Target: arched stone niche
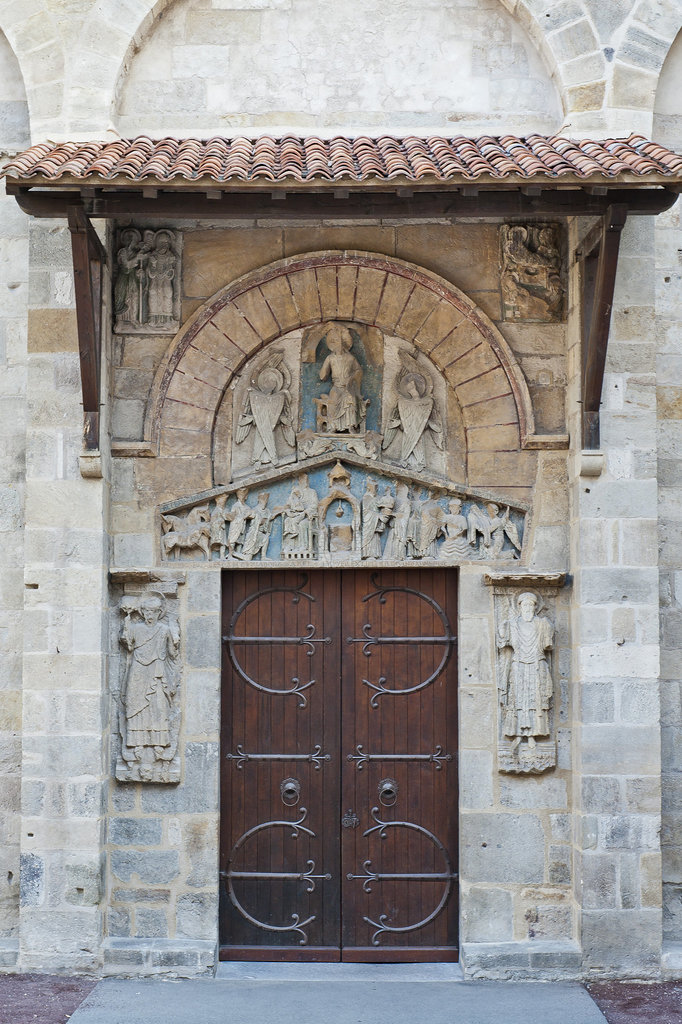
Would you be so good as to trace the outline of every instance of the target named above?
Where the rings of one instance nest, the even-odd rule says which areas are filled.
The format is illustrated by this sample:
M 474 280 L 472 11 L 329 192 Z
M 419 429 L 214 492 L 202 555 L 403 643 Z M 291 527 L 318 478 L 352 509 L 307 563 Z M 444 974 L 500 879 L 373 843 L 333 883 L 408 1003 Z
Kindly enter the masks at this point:
M 526 514 L 537 468 L 533 440 L 533 411 L 525 379 L 506 341 L 485 314 L 460 291 L 437 276 L 404 261 L 371 253 L 330 251 L 283 259 L 249 274 L 220 291 L 194 315 L 175 338 L 156 375 L 148 408 L 145 436 L 161 459 L 209 463 L 212 488 L 199 494 L 181 495 L 162 504 L 162 559 L 240 557 L 223 541 L 222 512 L 252 520 L 253 498 L 264 494 L 284 527 L 291 488 L 302 502 L 311 481 L 294 478 L 310 471 L 322 502 L 334 476 L 353 475 L 347 484 L 349 505 L 372 492 L 366 482 L 374 481 L 378 503 L 389 482 L 392 524 L 407 487 L 416 514 L 444 517 L 459 514 L 454 501 L 468 501 L 469 545 L 486 542 L 478 557 L 494 557 L 488 518 L 494 519 L 507 557 L 519 558 Z M 511 505 L 516 526 L 497 523 L 495 500 Z M 358 380 L 349 391 L 337 386 L 342 362 Z M 320 539 L 319 555 L 332 556 L 330 537 L 345 533 L 339 529 Z M 334 388 L 351 404 L 341 414 L 330 399 Z M 208 517 L 213 516 L 216 553 L 209 542 Z M 360 537 L 348 535 L 354 553 L 360 550 Z

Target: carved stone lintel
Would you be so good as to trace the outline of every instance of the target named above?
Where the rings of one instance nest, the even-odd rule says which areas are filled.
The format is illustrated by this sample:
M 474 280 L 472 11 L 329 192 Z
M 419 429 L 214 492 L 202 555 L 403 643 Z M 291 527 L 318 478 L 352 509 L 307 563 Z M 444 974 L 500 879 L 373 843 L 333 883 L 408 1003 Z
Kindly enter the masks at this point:
M 554 572 L 516 572 L 490 571 L 483 574 L 484 585 L 498 587 L 524 587 L 528 588 L 543 587 L 551 587 L 560 588 L 564 586 L 569 578 L 567 573 L 562 571 Z
M 182 766 L 179 748 L 181 672 L 179 660 L 180 630 L 175 607 L 179 574 L 164 574 L 169 578 L 148 582 L 152 572 L 144 570 L 128 570 L 128 589 L 119 602 L 118 611 L 122 618 L 119 640 L 125 653 L 117 695 L 117 720 L 120 746 L 115 773 L 119 781 L 132 782 L 175 783 L 180 782 Z M 124 573 L 118 573 L 116 581 L 121 583 Z

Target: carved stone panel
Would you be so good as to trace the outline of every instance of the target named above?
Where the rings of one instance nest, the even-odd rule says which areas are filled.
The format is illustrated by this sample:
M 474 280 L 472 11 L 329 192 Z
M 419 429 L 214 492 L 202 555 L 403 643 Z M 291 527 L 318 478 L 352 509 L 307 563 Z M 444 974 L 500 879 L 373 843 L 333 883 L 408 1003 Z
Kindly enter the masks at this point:
M 501 272 L 501 284 L 503 300 L 503 320 L 518 321 L 549 323 L 563 320 L 565 288 L 562 278 L 561 233 L 559 225 L 545 224 L 526 225 L 518 224 L 502 225 L 500 230 L 502 267 Z
M 522 508 L 496 502 L 456 487 L 347 452 L 341 461 L 334 450 L 306 463 L 274 469 L 251 478 L 249 486 L 229 486 L 160 507 L 160 550 L 162 561 L 191 559 L 233 561 L 238 563 L 296 561 L 323 564 L 387 562 L 398 565 L 414 561 L 449 564 L 472 561 L 513 562 L 521 558 L 526 514 Z
M 498 765 L 500 771 L 523 774 L 538 774 L 556 766 L 557 759 L 554 717 L 555 689 L 554 657 L 555 645 L 555 630 L 545 598 L 536 590 L 516 587 L 512 590 L 497 591 L 495 599 L 496 632 L 495 636 L 499 723 L 498 744 Z
M 120 781 L 175 783 L 180 781 L 181 767 L 178 745 L 181 714 L 180 706 L 181 674 L 179 653 L 181 638 L 173 586 L 169 597 L 168 588 L 152 584 L 124 594 L 118 605 L 118 638 L 122 656 L 121 671 L 117 696 L 117 721 L 120 746 L 116 766 L 116 778 Z
M 300 464 L 327 454 L 354 454 L 366 460 L 382 462 L 448 479 L 464 478 L 466 470 L 465 444 L 460 408 L 445 379 L 428 358 L 399 338 L 387 337 L 377 328 L 350 321 L 328 321 L 291 332 L 251 359 L 226 392 L 214 428 L 214 479 L 217 485 L 296 462 Z
M 180 286 L 182 237 L 179 232 L 168 229 L 155 230 L 127 227 L 120 231 L 117 237 L 113 305 L 115 332 L 126 334 L 173 334 L 180 328 L 181 292 Z

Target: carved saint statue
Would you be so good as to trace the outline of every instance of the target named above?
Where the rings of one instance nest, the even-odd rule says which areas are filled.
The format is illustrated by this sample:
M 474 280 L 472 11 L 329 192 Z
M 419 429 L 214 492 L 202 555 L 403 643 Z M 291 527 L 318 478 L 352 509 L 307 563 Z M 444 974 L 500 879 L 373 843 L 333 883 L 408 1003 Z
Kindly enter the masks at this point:
M 386 559 L 401 561 L 407 557 L 408 535 L 412 514 L 412 503 L 409 489 L 406 484 L 399 484 L 396 489 L 395 510 L 384 553 Z
M 445 538 L 439 550 L 439 558 L 453 560 L 459 560 L 471 557 L 471 548 L 468 541 L 468 521 L 462 510 L 462 501 L 458 498 L 452 498 L 448 504 L 448 510 L 443 519 Z
M 314 558 L 316 553 L 316 546 L 319 536 L 319 501 L 317 493 L 309 484 L 307 473 L 302 473 L 292 487 L 287 504 L 274 511 L 282 513 L 282 558 Z
M 259 554 L 262 559 L 266 557 L 275 511 L 268 508 L 269 492 L 261 492 L 257 498 L 257 504 L 250 512 L 248 526 L 241 550 L 236 553 L 236 557 L 249 561 Z
M 427 491 L 425 497 L 419 501 L 413 501 L 408 525 L 407 548 L 407 556 L 413 558 L 438 557 L 437 541 L 444 529 L 444 514 L 440 506 L 431 493 Z
M 133 228 L 127 228 L 121 234 L 122 245 L 117 252 L 117 273 L 114 291 L 114 313 L 116 317 L 117 326 L 121 328 L 140 321 L 142 317 L 140 302 L 141 290 L 141 255 L 140 251 L 141 237 L 140 232 Z
M 230 523 L 227 535 L 227 549 L 230 557 L 236 557 L 240 555 L 245 538 L 248 521 L 251 515 L 252 509 L 247 503 L 248 488 L 239 488 L 236 493 L 235 501 L 227 513 L 226 518 Z
M 553 628 L 548 618 L 537 613 L 539 597 L 531 592 L 520 593 L 516 603 L 516 612 L 500 623 L 496 643 L 500 653 L 498 663 L 498 682 L 499 698 L 502 709 L 502 734 L 511 741 L 512 751 L 518 754 L 522 742 L 531 753 L 536 745 L 536 739 L 550 735 L 549 711 L 553 697 L 553 686 L 550 667 L 550 653 L 553 646 Z
M 116 278 L 114 288 L 114 300 L 115 330 L 120 333 L 169 333 L 178 327 L 177 312 L 177 279 L 179 268 L 179 253 L 176 233 L 169 230 L 145 230 L 143 239 L 140 231 L 134 228 L 125 228 L 120 235 L 120 245 L 116 258 Z
M 129 653 L 122 691 L 123 712 L 122 725 L 122 759 L 130 765 L 139 766 L 139 775 L 142 780 L 165 780 L 156 778 L 155 763 L 160 763 L 160 768 L 175 756 L 178 736 L 173 737 L 172 718 L 178 683 L 177 659 L 180 639 L 177 624 L 168 624 L 165 603 L 161 595 L 151 593 L 144 596 L 137 607 L 132 603 L 123 601 L 120 608 L 125 614 L 120 640 Z M 133 614 L 137 614 L 140 620 L 133 620 Z
M 210 545 L 211 549 L 217 547 L 219 550 L 219 558 L 224 560 L 227 548 L 226 537 L 226 527 L 227 517 L 226 508 L 227 494 L 216 496 L 215 502 L 215 506 L 210 514 Z
M 269 464 L 278 465 L 278 457 L 275 430 L 279 426 L 287 444 L 293 448 L 296 442 L 291 411 L 291 375 L 284 359 L 284 353 L 280 348 L 270 352 L 265 361 L 260 362 L 254 370 L 242 407 L 236 427 L 235 442 L 239 444 L 245 441 L 250 432 L 254 429 L 253 462 L 256 467 Z
M 399 352 L 402 366 L 395 380 L 396 403 L 388 420 L 382 447 L 388 449 L 397 434 L 401 432 L 401 465 L 423 470 L 426 466 L 424 439 L 428 431 L 437 448 L 444 449 L 443 428 L 434 401 L 432 379 L 420 366 L 415 358 L 402 348 Z
M 330 353 L 323 362 L 319 375 L 321 380 L 331 379 L 331 387 L 329 392 L 323 399 L 315 399 L 318 406 L 318 430 L 331 433 L 359 433 L 364 423 L 368 400 L 363 399 L 361 392 L 362 378 L 362 369 L 359 362 L 351 352 L 353 341 L 349 328 L 339 324 L 332 324 L 326 335 L 326 343 Z
M 146 260 L 146 273 L 148 285 L 148 316 L 150 327 L 168 327 L 174 323 L 174 295 L 176 264 L 176 256 L 172 248 L 172 237 L 168 231 L 157 231 L 154 245 Z
M 380 559 L 382 554 L 381 535 L 392 517 L 395 500 L 388 486 L 385 487 L 383 495 L 379 496 L 377 492 L 377 484 L 372 478 L 368 478 L 365 493 L 361 501 L 362 519 L 362 529 L 361 558 L 366 559 Z

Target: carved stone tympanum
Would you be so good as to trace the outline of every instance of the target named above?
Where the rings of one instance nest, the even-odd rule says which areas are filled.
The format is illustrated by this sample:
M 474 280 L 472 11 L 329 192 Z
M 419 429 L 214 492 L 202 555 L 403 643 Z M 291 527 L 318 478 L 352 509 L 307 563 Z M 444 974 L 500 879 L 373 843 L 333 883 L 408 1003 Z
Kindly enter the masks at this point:
M 179 233 L 168 229 L 142 231 L 131 226 L 120 232 L 116 261 L 116 274 L 114 288 L 114 331 L 121 333 L 150 333 L 155 334 L 174 333 L 178 330 L 180 321 L 180 290 L 179 286 L 181 241 Z
M 510 321 L 521 321 L 551 323 L 562 320 L 564 307 L 564 287 L 561 274 L 561 257 L 560 230 L 558 226 L 545 224 L 535 225 L 510 224 L 501 226 L 502 267 L 501 282 L 503 301 L 503 319 Z
M 497 598 L 497 681 L 500 711 L 499 766 L 501 771 L 520 773 L 540 773 L 556 765 L 556 747 L 551 719 L 554 695 L 551 657 L 554 644 L 554 629 L 544 610 L 542 599 L 533 591 L 523 591 L 517 596 L 501 596 Z
M 123 618 L 119 640 L 126 654 L 120 692 L 119 722 L 121 750 L 116 769 L 116 776 L 120 781 L 177 782 L 180 778 L 180 767 L 178 754 L 180 669 L 178 661 L 180 633 L 177 621 L 169 615 L 165 597 L 160 593 L 148 591 L 140 595 L 124 596 L 119 603 L 119 611 Z

